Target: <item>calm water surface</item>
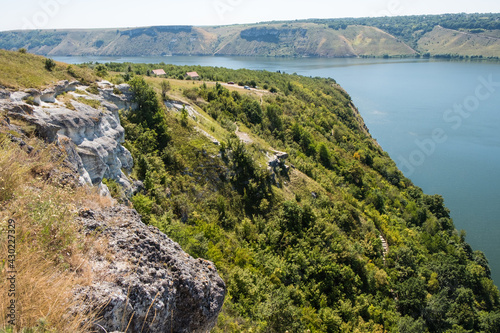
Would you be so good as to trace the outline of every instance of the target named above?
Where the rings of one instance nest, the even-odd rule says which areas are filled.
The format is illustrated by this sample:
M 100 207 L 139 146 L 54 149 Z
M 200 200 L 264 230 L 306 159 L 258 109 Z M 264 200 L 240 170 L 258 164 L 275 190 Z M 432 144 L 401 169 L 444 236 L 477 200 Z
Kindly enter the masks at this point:
M 500 63 L 428 61 L 424 60 L 342 59 L 318 59 L 314 58 L 288 59 L 237 57 L 174 57 L 94 57 L 60 57 L 55 60 L 73 63 L 92 61 L 106 62 L 167 63 L 182 65 L 197 65 L 277 71 L 310 76 L 332 77 L 347 90 L 354 100 L 373 136 L 396 162 L 401 170 L 428 194 L 440 193 L 445 199 L 445 203 L 451 210 L 456 227 L 467 231 L 467 240 L 475 250 L 486 252 L 496 284 L 500 283 Z

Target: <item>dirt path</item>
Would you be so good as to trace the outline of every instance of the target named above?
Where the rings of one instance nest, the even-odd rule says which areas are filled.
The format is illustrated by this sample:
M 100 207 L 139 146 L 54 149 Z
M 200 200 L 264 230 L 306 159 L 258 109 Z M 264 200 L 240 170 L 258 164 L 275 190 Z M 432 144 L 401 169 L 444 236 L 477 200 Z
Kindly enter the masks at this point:
M 248 134 L 244 132 L 240 132 L 239 130 L 239 126 L 235 122 L 236 128 L 235 133 L 239 139 L 243 142 L 247 144 L 253 143 L 253 141 Z

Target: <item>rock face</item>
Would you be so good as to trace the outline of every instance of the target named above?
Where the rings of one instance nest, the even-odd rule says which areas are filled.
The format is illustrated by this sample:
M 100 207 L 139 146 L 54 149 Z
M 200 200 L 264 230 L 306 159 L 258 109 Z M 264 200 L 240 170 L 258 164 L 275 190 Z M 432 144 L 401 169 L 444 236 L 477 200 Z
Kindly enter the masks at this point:
M 195 259 L 183 252 L 179 245 L 160 232 L 157 228 L 144 225 L 136 211 L 123 206 L 119 206 L 98 212 L 89 210 L 80 211 L 80 219 L 84 232 L 104 239 L 107 245 L 105 258 L 100 257 L 91 262 L 95 279 L 92 285 L 83 287 L 76 291 L 76 298 L 83 301 L 83 306 L 72 311 L 85 311 L 101 309 L 95 329 L 104 328 L 107 332 L 116 331 L 125 331 L 128 325 L 128 332 L 209 332 L 214 326 L 223 304 L 226 291 L 225 285 L 211 262 L 200 259 Z
M 118 109 L 132 107 L 131 96 L 128 85 L 121 85 L 116 88 L 111 84 L 101 84 L 98 90 L 100 95 L 84 94 L 78 94 L 74 91 L 78 88 L 81 92 L 87 88 L 76 82 L 61 81 L 53 87 L 40 91 L 33 89 L 22 92 L 2 93 L 3 99 L 0 99 L 0 107 L 8 111 L 8 116 L 22 119 L 34 125 L 39 136 L 50 142 L 59 142 L 68 152 L 69 159 L 79 171 L 81 182 L 101 186 L 103 195 L 107 193 L 107 188 L 101 183 L 104 178 L 113 179 L 123 186 L 126 194 L 130 195 L 133 190 L 132 184 L 122 170 L 129 171 L 133 168 L 133 162 L 130 152 L 120 144 L 124 142 L 124 128 L 120 125 Z M 57 95 L 68 92 L 77 100 L 69 100 L 70 106 L 56 100 Z M 31 96 L 34 105 L 27 105 L 26 100 Z M 90 106 L 82 102 L 82 99 L 94 101 Z

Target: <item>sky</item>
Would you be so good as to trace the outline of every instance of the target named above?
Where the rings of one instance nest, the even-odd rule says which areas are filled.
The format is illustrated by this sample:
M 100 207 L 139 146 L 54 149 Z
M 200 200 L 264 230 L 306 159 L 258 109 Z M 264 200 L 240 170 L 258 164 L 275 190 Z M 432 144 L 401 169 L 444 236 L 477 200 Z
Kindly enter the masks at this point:
M 159 25 L 221 25 L 253 23 L 276 20 L 288 20 L 316 18 L 366 17 L 452 13 L 500 13 L 500 0 L 494 0 L 336 0 L 136 0 L 0 0 L 2 7 L 0 14 L 0 31 L 23 29 L 112 28 L 133 27 Z

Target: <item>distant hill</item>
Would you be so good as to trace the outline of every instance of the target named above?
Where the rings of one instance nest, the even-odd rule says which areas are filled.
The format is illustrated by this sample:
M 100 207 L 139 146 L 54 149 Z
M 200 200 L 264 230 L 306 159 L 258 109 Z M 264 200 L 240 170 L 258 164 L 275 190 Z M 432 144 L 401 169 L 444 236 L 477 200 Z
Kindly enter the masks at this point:
M 448 15 L 316 20 L 273 22 L 243 25 L 208 27 L 182 26 L 163 26 L 117 29 L 69 30 L 44 30 L 0 32 L 0 47 L 9 50 L 24 48 L 33 53 L 49 56 L 76 56 L 83 55 L 106 56 L 151 56 L 174 55 L 209 55 L 315 57 L 368 57 L 425 55 L 429 56 L 470 57 L 474 56 L 491 57 L 500 57 L 500 14 L 449 14 Z

